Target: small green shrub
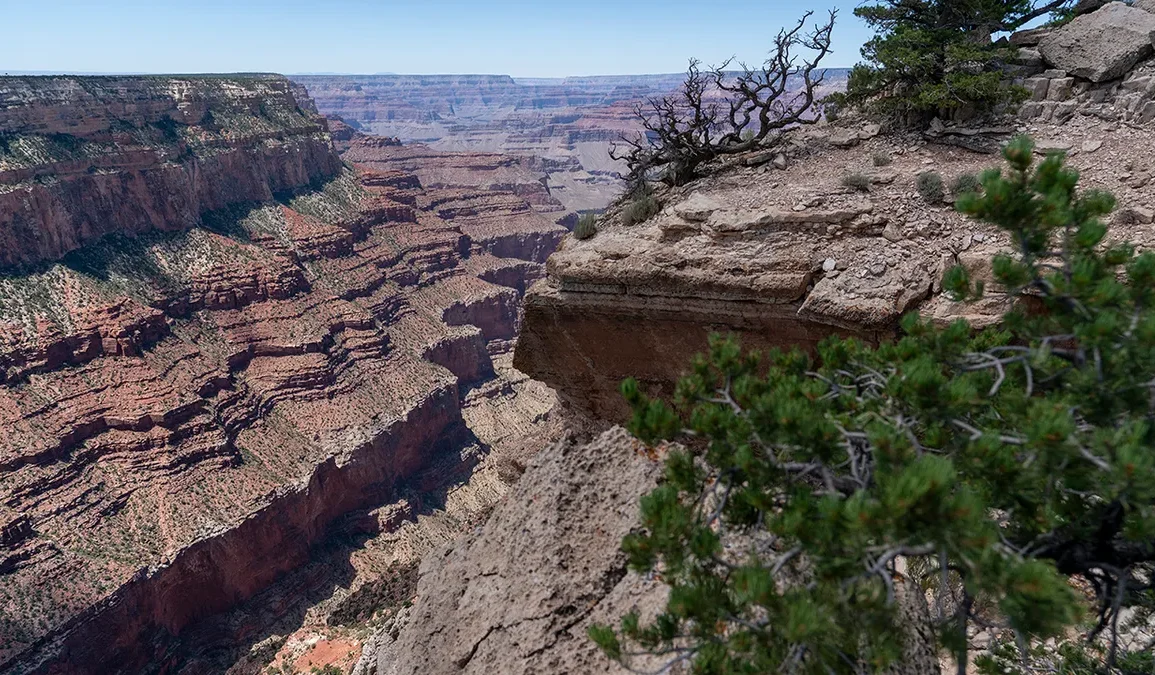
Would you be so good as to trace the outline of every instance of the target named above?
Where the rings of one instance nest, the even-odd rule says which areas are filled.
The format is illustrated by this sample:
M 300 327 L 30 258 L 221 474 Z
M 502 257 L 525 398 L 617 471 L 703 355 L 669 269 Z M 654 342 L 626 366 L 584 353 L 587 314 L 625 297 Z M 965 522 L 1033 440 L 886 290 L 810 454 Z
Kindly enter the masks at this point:
M 623 211 L 622 220 L 625 225 L 634 225 L 645 221 L 660 211 L 660 206 L 657 200 L 649 194 L 644 194 L 637 197 L 627 204 Z
M 977 193 L 982 189 L 982 185 L 978 176 L 973 173 L 966 173 L 960 175 L 953 180 L 951 184 L 951 193 L 957 196 L 968 193 Z
M 580 216 L 573 231 L 574 237 L 580 240 L 585 240 L 594 236 L 597 232 L 597 215 L 588 213 Z
M 871 184 L 870 176 L 860 173 L 846 174 L 842 179 L 843 186 L 852 189 L 863 192 L 868 192 Z
M 876 151 L 872 156 L 872 162 L 875 167 L 884 167 L 890 165 L 893 161 L 892 157 L 884 151 Z
M 929 204 L 939 204 L 943 202 L 945 198 L 945 194 L 944 181 L 939 173 L 933 171 L 929 171 L 919 175 L 917 179 L 917 189 L 922 198 Z

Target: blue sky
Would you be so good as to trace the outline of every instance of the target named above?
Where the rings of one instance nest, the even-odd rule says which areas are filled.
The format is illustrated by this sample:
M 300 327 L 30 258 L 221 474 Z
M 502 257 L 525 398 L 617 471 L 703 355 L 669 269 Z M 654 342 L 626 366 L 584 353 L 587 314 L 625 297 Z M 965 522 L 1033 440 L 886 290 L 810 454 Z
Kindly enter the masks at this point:
M 0 42 L 0 73 L 17 71 L 114 72 L 234 72 L 238 71 L 376 73 L 497 73 L 525 77 L 680 72 L 692 55 L 712 64 L 732 55 L 748 61 L 761 61 L 775 32 L 810 8 L 820 14 L 834 6 L 842 10 L 830 66 L 852 66 L 869 32 L 851 15 L 855 2 L 812 3 L 759 0 L 507 0 L 490 2 L 459 0 L 180 0 L 0 0 L 0 16 L 9 28 Z

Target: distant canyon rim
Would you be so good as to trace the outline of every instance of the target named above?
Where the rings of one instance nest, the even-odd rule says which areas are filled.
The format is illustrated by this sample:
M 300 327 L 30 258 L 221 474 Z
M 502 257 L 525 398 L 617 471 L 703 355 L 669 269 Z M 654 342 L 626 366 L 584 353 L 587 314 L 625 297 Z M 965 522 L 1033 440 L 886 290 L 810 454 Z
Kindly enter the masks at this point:
M 405 144 L 421 144 L 438 151 L 498 154 L 521 159 L 524 167 L 541 173 L 550 193 L 571 213 L 601 211 L 621 192 L 621 182 L 616 178 L 625 165 L 610 158 L 609 148 L 623 136 L 634 137 L 642 129 L 634 111 L 637 104 L 675 92 L 686 77 L 684 73 L 671 74 L 526 78 L 497 75 L 292 75 L 290 79 L 305 86 L 322 114 L 340 118 L 357 130 L 374 135 L 399 138 Z M 825 93 L 843 89 L 849 70 L 832 68 L 825 70 Z

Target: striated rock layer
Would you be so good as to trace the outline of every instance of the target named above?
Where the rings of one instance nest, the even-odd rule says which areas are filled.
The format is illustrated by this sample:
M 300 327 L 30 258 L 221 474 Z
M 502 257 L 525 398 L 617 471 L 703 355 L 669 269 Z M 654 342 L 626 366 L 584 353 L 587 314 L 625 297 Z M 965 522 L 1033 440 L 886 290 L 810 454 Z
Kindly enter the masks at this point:
M 383 632 L 367 655 L 364 671 L 383 675 L 423 675 L 500 673 L 504 675 L 628 673 L 608 660 L 585 634 L 591 623 L 615 623 L 618 614 L 636 606 L 651 614 L 663 606 L 667 589 L 659 582 L 628 573 L 619 540 L 638 524 L 639 497 L 656 486 L 662 464 L 644 453 L 645 448 L 620 427 L 585 445 L 568 440 L 553 445 L 536 455 L 522 478 L 484 526 L 427 556 L 421 565 L 417 600 L 397 638 Z
M 6 431 L 0 447 L 0 671 L 70 673 L 175 669 L 181 657 L 172 651 L 182 631 L 250 597 L 302 563 L 343 515 L 395 501 L 398 484 L 496 434 L 485 403 L 471 402 L 482 383 L 508 377 L 492 363 L 518 331 L 520 291 L 541 274 L 539 264 L 565 233 L 511 193 L 486 199 L 472 190 L 426 190 L 413 172 L 343 169 L 311 104 L 280 78 L 14 78 L 0 82 L 3 153 L 0 205 L 7 266 L 37 265 L 0 277 L 0 423 Z M 84 156 L 97 170 L 42 150 L 54 142 Z M 152 164 L 127 160 L 135 141 Z M 506 223 L 512 213 L 538 216 Z

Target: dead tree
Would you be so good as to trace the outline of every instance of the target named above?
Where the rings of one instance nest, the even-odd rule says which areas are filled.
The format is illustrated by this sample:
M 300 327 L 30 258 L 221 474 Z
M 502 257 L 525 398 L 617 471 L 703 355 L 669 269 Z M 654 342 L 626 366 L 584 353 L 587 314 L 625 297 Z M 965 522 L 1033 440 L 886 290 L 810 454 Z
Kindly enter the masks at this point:
M 827 21 L 807 29 L 813 12 L 807 12 L 793 29 L 779 31 L 770 57 L 757 69 L 741 64 L 738 73 L 728 72 L 731 60 L 702 72 L 698 60 L 691 60 L 682 88 L 673 95 L 650 99 L 634 108 L 644 132 L 633 138 L 622 137 L 622 144 L 611 147 L 610 158 L 625 161 L 628 171 L 625 179 L 632 188 L 647 180 L 656 179 L 671 185 L 683 185 L 696 177 L 701 164 L 720 156 L 746 152 L 769 143 L 772 134 L 788 127 L 816 122 L 820 116 L 818 90 L 826 75 L 820 63 L 829 54 L 837 10 L 831 10 Z M 799 49 L 809 52 L 799 65 Z

